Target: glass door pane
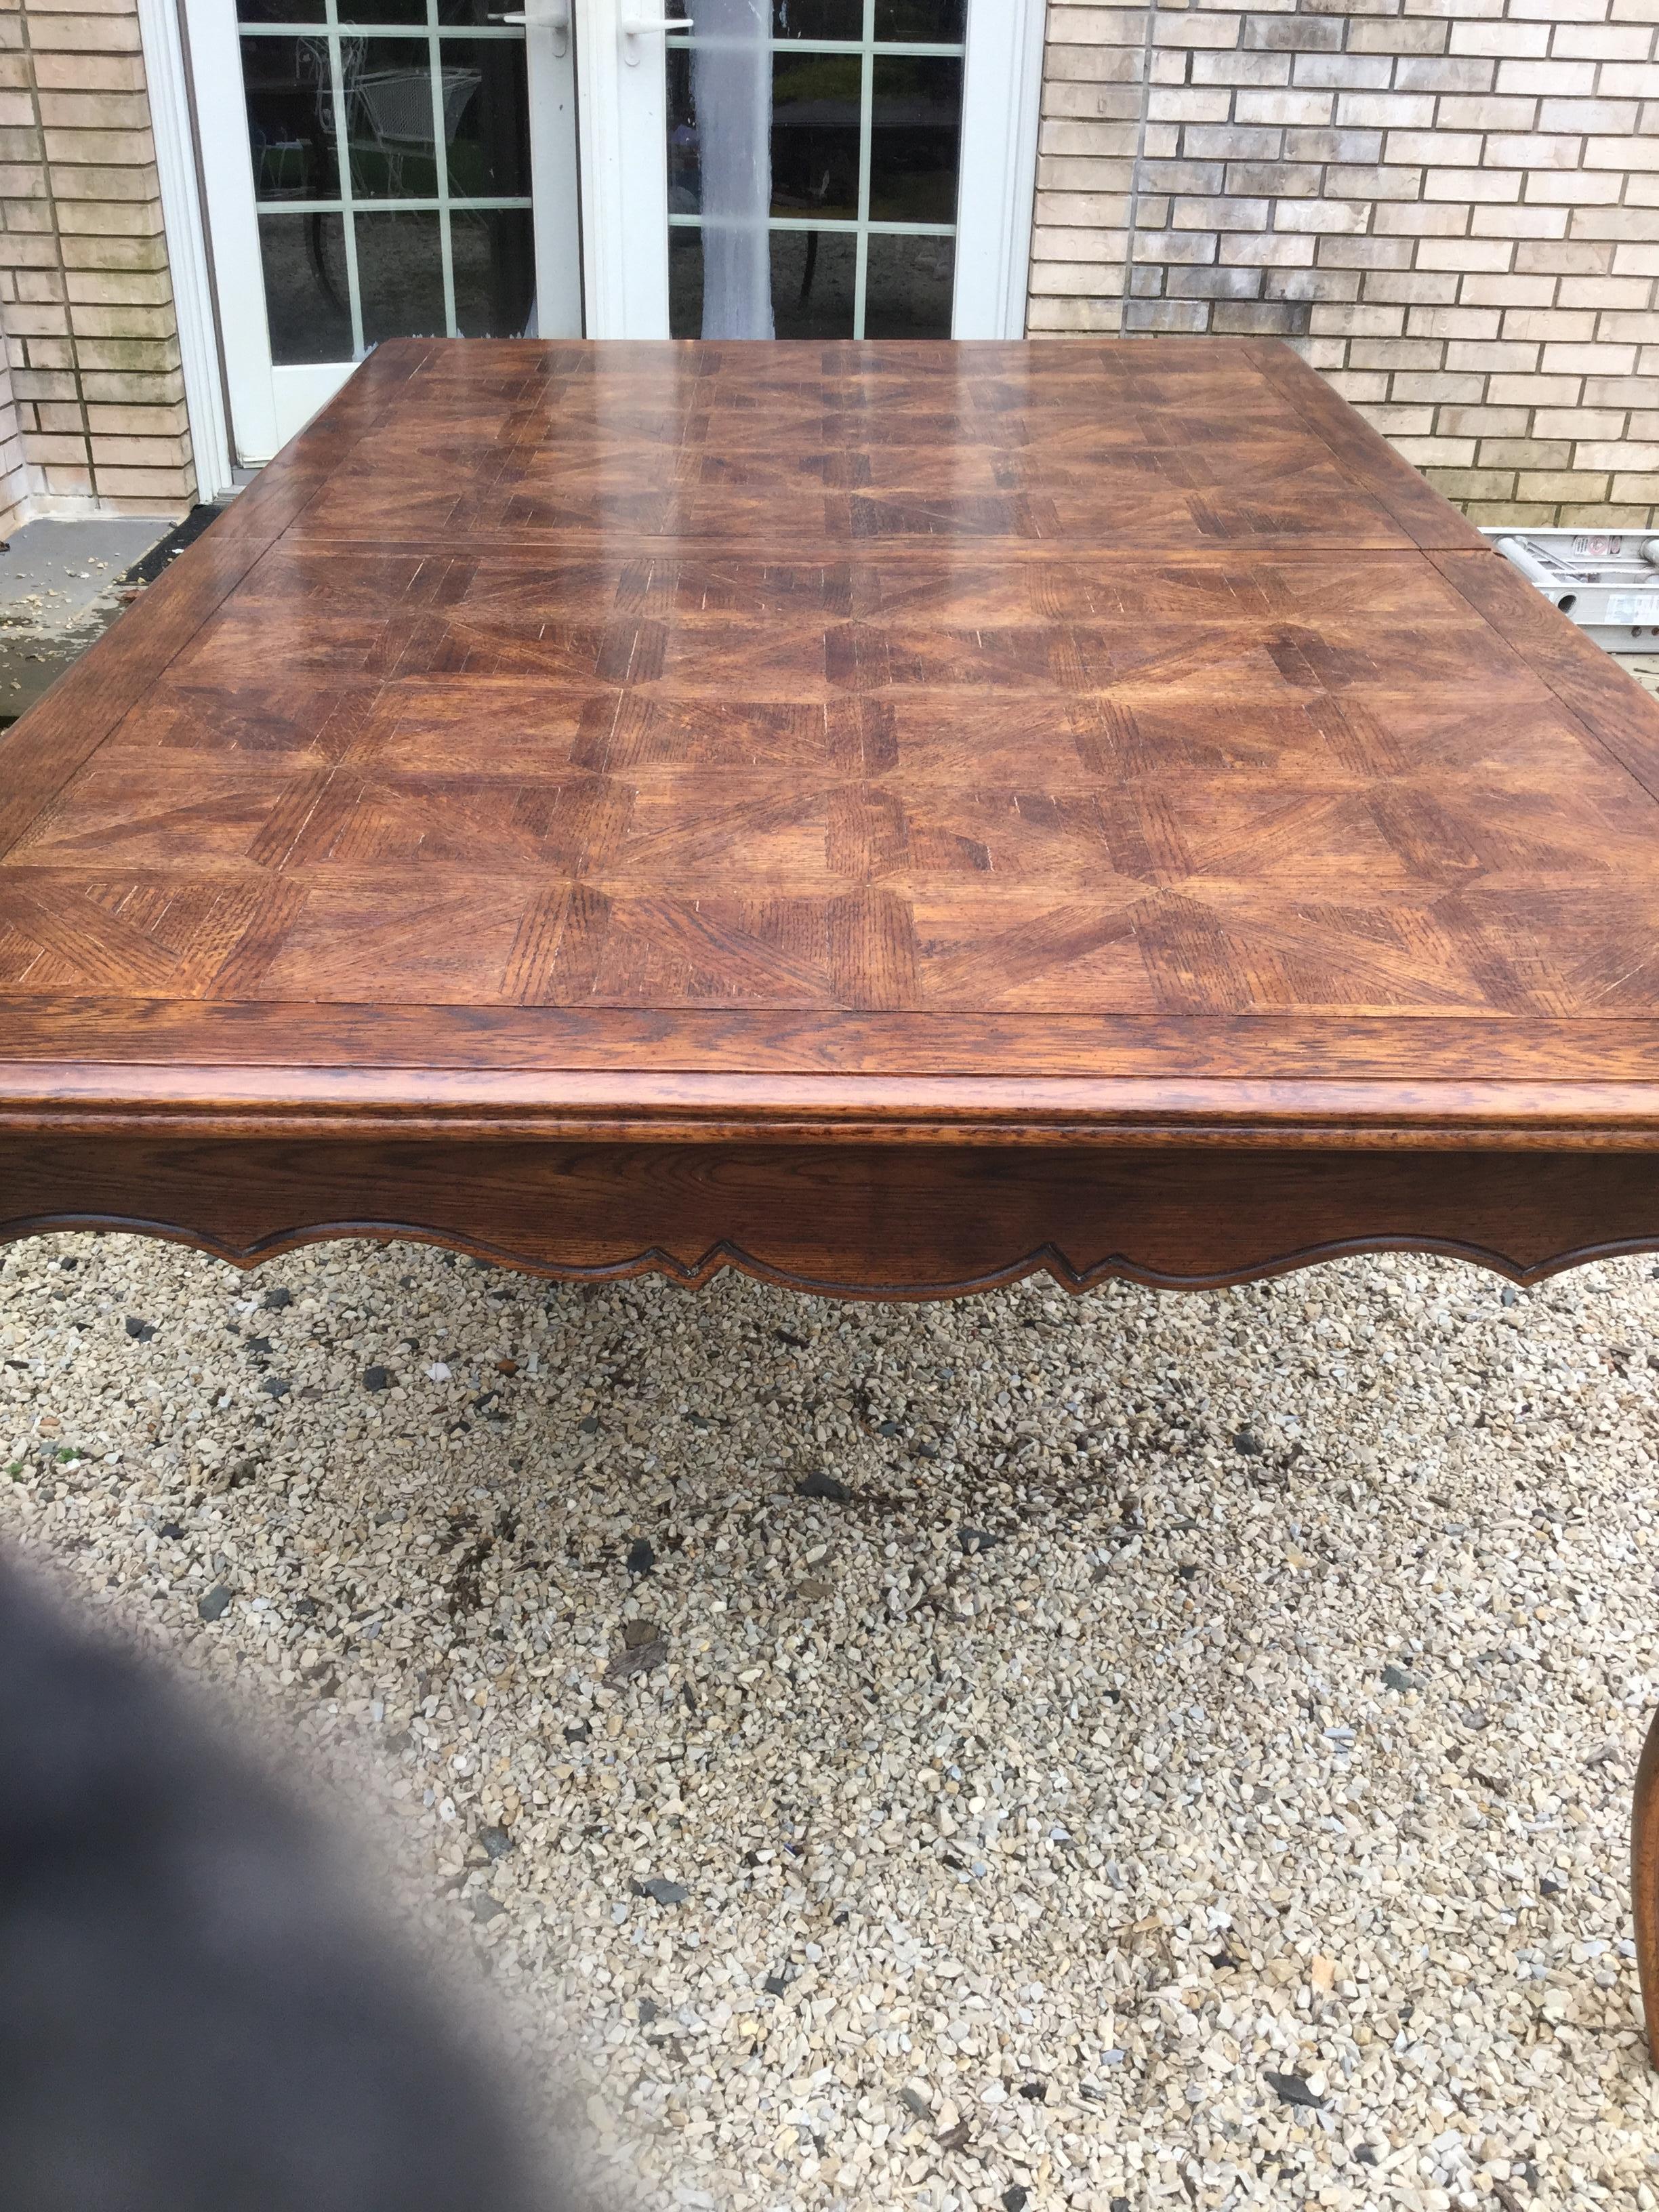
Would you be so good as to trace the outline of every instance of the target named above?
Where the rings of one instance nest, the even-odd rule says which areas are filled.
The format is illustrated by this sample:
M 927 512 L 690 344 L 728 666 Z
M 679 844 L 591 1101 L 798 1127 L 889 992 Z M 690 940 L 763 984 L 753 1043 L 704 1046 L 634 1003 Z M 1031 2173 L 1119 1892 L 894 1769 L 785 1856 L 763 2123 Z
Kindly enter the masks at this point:
M 690 0 L 695 29 L 670 39 L 666 55 L 671 332 L 675 337 L 949 337 L 951 314 L 963 107 L 965 0 Z
M 240 47 L 272 364 L 349 362 L 382 338 L 398 335 L 519 335 L 531 324 L 536 294 L 525 27 L 501 22 L 511 0 L 489 11 L 483 0 L 239 0 Z

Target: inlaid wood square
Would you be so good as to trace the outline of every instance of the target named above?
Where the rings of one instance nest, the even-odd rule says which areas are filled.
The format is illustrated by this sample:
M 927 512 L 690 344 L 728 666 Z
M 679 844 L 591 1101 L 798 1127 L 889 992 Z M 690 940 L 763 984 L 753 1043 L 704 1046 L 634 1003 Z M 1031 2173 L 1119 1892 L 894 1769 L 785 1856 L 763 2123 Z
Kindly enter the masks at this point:
M 1207 342 L 963 346 L 401 344 L 383 349 L 331 410 L 9 740 L 0 812 L 0 1036 L 38 1040 L 72 1009 L 110 1054 L 220 1057 L 268 1013 L 301 1058 L 518 1052 L 530 1063 L 769 1066 L 792 1050 L 815 1064 L 932 1065 L 946 1035 L 965 1073 L 1188 1066 L 1205 1023 L 1268 1051 L 1290 1023 L 1327 1069 L 1371 1065 L 1407 1020 L 1440 1053 L 1510 1049 L 1559 1025 L 1659 1015 L 1659 717 L 1285 349 Z

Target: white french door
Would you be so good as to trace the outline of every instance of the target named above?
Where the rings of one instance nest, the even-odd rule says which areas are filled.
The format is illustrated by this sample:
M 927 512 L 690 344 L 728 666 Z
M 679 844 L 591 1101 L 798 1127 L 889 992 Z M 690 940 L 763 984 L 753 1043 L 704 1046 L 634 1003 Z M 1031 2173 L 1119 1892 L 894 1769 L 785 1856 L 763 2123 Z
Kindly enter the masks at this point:
M 1042 22 L 1041 0 L 686 0 L 685 15 L 658 0 L 184 0 L 216 307 L 237 460 L 250 466 L 267 459 L 332 393 L 374 343 L 393 335 L 807 337 L 1018 335 L 1022 331 Z
M 573 40 L 556 0 L 184 0 L 217 312 L 236 459 L 246 466 L 264 461 L 319 410 L 374 344 L 393 335 L 580 335 L 582 322 Z

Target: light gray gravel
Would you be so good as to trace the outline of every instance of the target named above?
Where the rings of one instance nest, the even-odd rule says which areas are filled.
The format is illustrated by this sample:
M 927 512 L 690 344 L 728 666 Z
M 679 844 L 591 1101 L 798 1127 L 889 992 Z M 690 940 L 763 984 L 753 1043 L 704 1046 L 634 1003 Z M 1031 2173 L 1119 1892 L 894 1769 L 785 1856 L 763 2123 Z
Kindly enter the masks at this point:
M 650 1285 L 584 1295 L 410 1247 L 323 1247 L 244 1277 L 204 1257 L 115 1237 L 59 1237 L 13 1249 L 0 1271 L 0 1527 L 68 1586 L 292 1723 L 307 1769 L 374 1778 L 428 1899 L 477 1946 L 535 2050 L 574 2036 L 586 2120 L 624 2197 L 746 2212 L 824 2207 L 1477 2207 L 1659 2205 L 1659 2097 L 1638 2031 L 1625 1870 L 1629 1784 L 1659 1675 L 1658 1287 L 1650 1261 L 1610 1263 L 1526 1293 L 1449 1261 L 1346 1261 L 1273 1285 L 1185 1297 L 1112 1287 L 1076 1303 L 1038 1285 L 950 1308 L 844 1308 L 728 1280 L 696 1298 Z

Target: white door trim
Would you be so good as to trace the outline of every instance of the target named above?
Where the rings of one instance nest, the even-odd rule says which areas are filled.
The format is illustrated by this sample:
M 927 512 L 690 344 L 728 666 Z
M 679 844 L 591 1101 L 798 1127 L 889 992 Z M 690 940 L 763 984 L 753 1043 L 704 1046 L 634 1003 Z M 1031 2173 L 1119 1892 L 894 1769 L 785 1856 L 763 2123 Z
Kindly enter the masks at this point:
M 138 0 L 138 14 L 169 268 L 181 356 L 181 370 L 198 500 L 208 503 L 228 495 L 235 487 L 210 264 L 196 166 L 196 142 L 180 27 L 173 0 Z
M 1041 97 L 1045 0 L 969 0 L 952 336 L 957 338 L 1018 339 L 1025 336 Z
M 678 12 L 658 0 L 575 0 L 586 335 L 591 338 L 654 338 L 668 334 L 668 262 L 665 61 L 661 35 L 644 34 L 627 41 L 620 27 L 623 15 L 661 18 Z
M 232 453 L 245 466 L 270 459 L 280 447 L 254 188 L 241 100 L 241 61 L 234 7 L 223 0 L 181 0 L 196 85 L 213 88 L 219 112 L 211 115 L 198 106 L 199 150 L 225 374 L 234 413 L 229 429 Z

